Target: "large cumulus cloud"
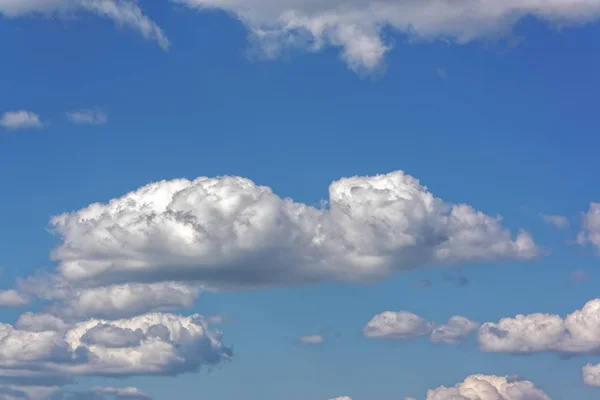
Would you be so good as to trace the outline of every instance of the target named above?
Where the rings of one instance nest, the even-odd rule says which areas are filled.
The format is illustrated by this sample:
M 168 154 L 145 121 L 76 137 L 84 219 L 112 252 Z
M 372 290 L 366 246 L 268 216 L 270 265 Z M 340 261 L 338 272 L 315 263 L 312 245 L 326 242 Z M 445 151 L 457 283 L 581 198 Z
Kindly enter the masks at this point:
M 342 50 L 342 57 L 353 69 L 373 69 L 380 65 L 385 54 L 390 48 L 390 42 L 385 40 L 386 29 L 391 29 L 417 39 L 447 39 L 461 44 L 483 38 L 494 38 L 509 34 L 514 26 L 527 15 L 561 25 L 579 24 L 595 20 L 600 16 L 600 0 L 515 0 L 493 1 L 469 0 L 456 1 L 450 0 L 325 0 L 321 1 L 289 0 L 272 1 L 264 0 L 171 0 L 191 7 L 203 10 L 219 9 L 234 15 L 247 26 L 253 38 L 259 42 L 268 55 L 276 55 L 283 47 L 292 46 L 318 50 L 327 45 L 339 46 Z
M 232 357 L 231 349 L 221 343 L 221 333 L 211 331 L 202 317 L 195 315 L 184 317 L 172 314 L 152 313 L 131 318 L 110 321 L 93 319 L 70 325 L 62 323 L 58 318 L 46 315 L 26 314 L 14 326 L 0 323 L 0 375 L 3 379 L 16 378 L 36 379 L 45 377 L 104 376 L 125 377 L 139 375 L 172 375 L 195 371 L 204 366 L 214 366 Z
M 193 181 L 182 179 L 153 183 L 104 204 L 97 203 L 83 209 L 54 217 L 50 223 L 63 242 L 53 253 L 61 276 L 69 282 L 87 286 L 133 282 L 197 281 L 218 288 L 249 287 L 329 281 L 361 282 L 381 278 L 392 272 L 433 264 L 510 259 L 530 259 L 539 253 L 530 235 L 522 231 L 514 239 L 497 218 L 490 217 L 464 204 L 449 204 L 436 197 L 412 177 L 399 171 L 385 175 L 345 178 L 332 183 L 329 189 L 329 207 L 322 209 L 279 197 L 268 188 L 241 177 L 199 178 Z
M 426 399 L 429 400 L 551 400 L 551 398 L 540 389 L 535 386 L 532 382 L 515 378 L 511 378 L 499 376 L 481 375 L 473 375 L 468 377 L 462 382 L 452 387 L 442 387 L 428 391 Z
M 168 49 L 170 44 L 168 39 L 161 28 L 157 24 L 144 14 L 137 1 L 125 0 L 0 0 L 0 15 L 9 18 L 14 18 L 33 15 L 69 15 L 81 12 L 88 12 L 112 20 L 118 27 L 126 27 L 135 30 L 147 39 L 156 41 L 162 49 Z

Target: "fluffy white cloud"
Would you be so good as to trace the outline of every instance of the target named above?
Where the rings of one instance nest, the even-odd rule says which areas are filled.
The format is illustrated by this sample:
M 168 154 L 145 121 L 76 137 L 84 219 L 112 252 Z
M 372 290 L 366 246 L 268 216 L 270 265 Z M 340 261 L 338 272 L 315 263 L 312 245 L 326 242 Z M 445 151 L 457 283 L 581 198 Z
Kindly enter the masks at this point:
M 281 48 L 292 46 L 318 50 L 328 45 L 341 47 L 343 60 L 355 69 L 373 69 L 380 65 L 385 54 L 392 47 L 384 38 L 385 30 L 389 28 L 415 39 L 447 39 L 461 44 L 482 38 L 494 38 L 510 34 L 514 25 L 526 16 L 532 16 L 562 26 L 592 21 L 600 17 L 600 0 L 519 0 L 497 1 L 464 0 L 460 1 L 446 0 L 355 0 L 350 2 L 339 0 L 309 1 L 303 0 L 171 0 L 201 10 L 221 9 L 234 15 L 247 26 L 254 39 L 258 41 L 268 55 L 276 55 Z
M 220 332 L 211 332 L 201 316 L 183 317 L 171 314 L 151 313 L 132 318 L 110 321 L 92 319 L 69 326 L 58 323 L 54 317 L 30 314 L 22 317 L 15 327 L 8 324 L 0 324 L 0 376 L 7 377 L 63 377 L 89 375 L 124 377 L 136 375 L 171 375 L 194 371 L 203 366 L 213 366 L 232 357 L 232 351 L 220 342 Z
M 429 400 L 551 400 L 551 398 L 540 389 L 535 386 L 532 382 L 515 378 L 502 377 L 498 376 L 473 375 L 453 387 L 446 387 L 442 386 L 436 389 L 428 391 L 426 399 Z
M 147 39 L 156 41 L 164 50 L 169 49 L 169 40 L 159 26 L 144 14 L 136 1 L 126 0 L 0 0 L 0 15 L 11 18 L 37 14 L 64 14 L 82 12 L 89 12 L 111 20 L 118 26 L 128 27 L 137 31 Z
M 16 290 L 10 289 L 12 290 L 0 290 L 0 306 L 7 307 L 20 307 L 29 304 L 29 299 L 22 294 Z
M 387 311 L 373 317 L 362 330 L 364 336 L 370 338 L 380 338 L 400 340 L 408 340 L 429 335 L 431 341 L 435 343 L 452 344 L 458 344 L 472 335 L 480 324 L 461 316 L 452 316 L 446 324 L 438 325 L 435 322 L 426 320 L 413 313 L 405 311 L 395 312 Z
M 582 229 L 578 236 L 578 242 L 582 245 L 587 243 L 591 243 L 595 247 L 600 249 L 600 203 L 591 203 L 589 209 L 583 216 L 582 225 Z
M 566 217 L 558 215 L 551 215 L 541 214 L 541 218 L 547 223 L 552 225 L 559 229 L 564 229 L 568 227 L 569 227 L 569 221 Z
M 596 387 L 600 387 L 600 364 L 594 365 L 588 363 L 584 366 L 582 370 L 583 380 L 586 385 Z
M 58 397 L 60 393 L 60 388 L 53 386 L 34 386 L 12 385 L 0 385 L 0 400 L 43 400 L 54 399 Z
M 492 352 L 523 353 L 553 352 L 566 355 L 573 355 L 594 354 L 600 352 L 600 299 L 594 299 L 585 304 L 583 308 L 568 315 L 564 318 L 558 315 L 538 313 L 527 315 L 518 315 L 513 318 L 505 318 L 496 323 L 486 323 L 481 326 L 478 332 L 478 340 L 480 348 L 485 351 Z
M 458 344 L 473 334 L 479 326 L 479 324 L 462 316 L 453 316 L 447 323 L 436 327 L 431 334 L 431 340 L 435 343 Z
M 88 109 L 86 110 L 78 110 L 65 113 L 67 117 L 73 124 L 101 125 L 107 124 L 108 119 L 106 113 L 99 109 Z
M 21 129 L 42 128 L 43 124 L 37 114 L 33 112 L 24 110 L 13 111 L 5 112 L 0 120 L 0 124 L 3 128 L 12 130 Z
M 429 335 L 434 328 L 434 323 L 423 319 L 415 314 L 406 311 L 396 312 L 387 311 L 373 317 L 362 330 L 364 336 L 370 338 L 383 338 L 403 340 L 411 339 L 423 336 Z
M 497 218 L 492 218 L 464 204 L 448 204 L 435 197 L 415 179 L 399 171 L 385 175 L 345 178 L 331 184 L 329 208 L 321 209 L 278 197 L 268 188 L 241 177 L 199 178 L 193 181 L 182 179 L 152 183 L 106 204 L 96 203 L 78 211 L 55 216 L 50 222 L 63 242 L 53 253 L 60 274 L 67 280 L 78 285 L 101 285 L 123 282 L 195 281 L 219 288 L 251 287 L 318 282 L 332 280 L 351 282 L 380 279 L 392 272 L 433 264 L 447 264 L 508 259 L 529 259 L 538 255 L 538 249 L 529 235 L 522 231 L 514 240 Z

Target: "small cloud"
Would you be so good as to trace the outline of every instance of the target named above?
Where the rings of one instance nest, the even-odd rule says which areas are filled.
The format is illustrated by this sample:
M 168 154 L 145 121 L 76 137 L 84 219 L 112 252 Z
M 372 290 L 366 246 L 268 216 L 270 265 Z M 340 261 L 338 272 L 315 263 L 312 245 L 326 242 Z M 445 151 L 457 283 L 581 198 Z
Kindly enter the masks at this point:
M 566 217 L 558 215 L 554 215 L 540 214 L 540 216 L 546 223 L 554 226 L 559 229 L 565 229 L 569 227 L 569 221 Z
M 416 284 L 417 287 L 420 288 L 429 288 L 432 286 L 432 282 L 431 281 L 427 279 L 422 279 L 424 280 L 419 280 Z
M 456 286 L 461 287 L 465 287 L 469 285 L 470 281 L 466 276 L 462 275 L 453 276 L 448 274 L 447 274 L 445 275 L 444 276 L 444 280 L 448 282 L 452 282 L 456 284 Z
M 571 281 L 578 283 L 586 281 L 590 278 L 588 274 L 584 271 L 580 269 L 573 272 L 570 276 Z
M 448 78 L 448 72 L 445 68 L 439 67 L 436 70 L 436 74 L 439 78 L 444 79 L 444 80 Z
M 76 124 L 99 125 L 103 125 L 107 123 L 108 119 L 107 114 L 100 109 L 96 108 L 94 109 L 85 109 L 68 112 L 66 114 L 67 118 L 73 123 Z
M 325 338 L 322 334 L 319 334 L 315 335 L 309 335 L 300 337 L 298 341 L 302 344 L 315 345 L 317 345 L 325 343 Z
M 6 129 L 16 130 L 17 129 L 23 129 L 42 128 L 43 124 L 37 114 L 33 112 L 24 110 L 20 110 L 14 111 L 5 112 L 0 120 L 0 126 Z

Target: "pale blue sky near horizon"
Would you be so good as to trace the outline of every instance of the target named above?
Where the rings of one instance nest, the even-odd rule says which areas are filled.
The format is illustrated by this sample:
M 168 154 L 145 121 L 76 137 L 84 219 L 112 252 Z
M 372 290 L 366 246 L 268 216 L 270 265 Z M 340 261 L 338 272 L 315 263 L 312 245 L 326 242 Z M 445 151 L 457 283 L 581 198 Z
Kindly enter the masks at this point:
M 55 265 L 49 256 L 59 239 L 48 230 L 50 217 L 118 197 L 153 181 L 186 177 L 238 175 L 270 187 L 277 195 L 314 206 L 328 197 L 328 185 L 342 177 L 375 175 L 401 170 L 417 178 L 436 196 L 453 203 L 465 203 L 490 215 L 502 215 L 502 223 L 514 233 L 525 228 L 548 254 L 535 261 L 506 261 L 458 265 L 450 271 L 469 278 L 464 288 L 443 279 L 447 269 L 429 268 L 399 273 L 377 284 L 355 285 L 335 283 L 201 295 L 195 306 L 180 313 L 227 314 L 233 321 L 221 326 L 224 342 L 234 348 L 235 358 L 211 371 L 174 377 L 78 378 L 79 386 L 137 386 L 157 400 L 176 399 L 317 400 L 346 395 L 354 399 L 423 398 L 428 389 L 456 384 L 471 374 L 518 375 L 532 381 L 555 399 L 596 399 L 600 390 L 581 383 L 581 367 L 587 362 L 600 363 L 599 356 L 563 358 L 549 354 L 522 356 L 479 352 L 473 340 L 459 347 L 437 346 L 422 338 L 409 341 L 368 340 L 359 331 L 377 312 L 406 310 L 441 323 L 456 314 L 481 322 L 536 312 L 566 315 L 598 296 L 598 258 L 593 249 L 574 243 L 589 203 L 600 199 L 596 175 L 600 166 L 597 101 L 600 84 L 600 23 L 558 30 L 533 18 L 524 20 L 514 30 L 521 39 L 516 47 L 478 41 L 463 45 L 436 41 L 409 43 L 401 33 L 389 32 L 394 47 L 386 56 L 384 69 L 372 76 L 360 76 L 341 61 L 336 47 L 314 52 L 294 50 L 273 61 L 249 57 L 248 33 L 238 21 L 221 12 L 189 12 L 157 2 L 143 7 L 168 34 L 173 46 L 166 52 L 127 29 L 115 29 L 113 23 L 88 14 L 65 20 L 54 18 L 0 18 L 0 113 L 23 109 L 36 112 L 45 124 L 44 129 L 0 131 L 0 206 L 1 287 L 8 290 L 18 278 Z M 109 116 L 106 125 L 73 125 L 64 117 L 67 111 L 99 107 Z M 334 331 L 323 346 L 302 346 L 294 341 L 329 327 Z M 570 219 L 570 227 L 561 231 L 543 221 L 540 214 L 562 215 Z M 26 309 L 0 309 L 0 321 L 11 323 Z M 590 279 L 577 283 L 569 280 L 575 270 L 585 270 Z M 430 280 L 431 288 L 417 287 L 420 280 Z

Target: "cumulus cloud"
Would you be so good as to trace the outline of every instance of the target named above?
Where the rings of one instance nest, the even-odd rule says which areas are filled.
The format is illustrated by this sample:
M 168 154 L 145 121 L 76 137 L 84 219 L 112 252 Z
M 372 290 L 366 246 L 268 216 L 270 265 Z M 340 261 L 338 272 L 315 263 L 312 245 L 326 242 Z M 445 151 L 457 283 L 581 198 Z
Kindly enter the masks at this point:
M 11 289 L 9 290 L 0 290 L 0 307 L 20 307 L 29 304 L 29 299 L 17 291 L 18 290 Z
M 15 326 L 0 323 L 0 373 L 3 377 L 26 378 L 83 376 L 92 375 L 123 377 L 139 375 L 172 375 L 195 371 L 204 366 L 214 366 L 232 357 L 231 349 L 222 344 L 220 332 L 211 331 L 199 315 L 184 317 L 171 314 L 151 313 L 132 318 L 110 321 L 93 319 L 67 326 L 56 321 L 55 317 L 38 315 L 28 315 L 21 318 Z
M 540 389 L 535 386 L 532 382 L 515 378 L 497 376 L 477 375 L 473 375 L 468 377 L 462 382 L 452 387 L 441 387 L 428 391 L 426 400 L 552 400 L 549 396 Z
M 583 380 L 586 385 L 596 387 L 600 387 L 600 364 L 594 365 L 588 363 L 584 366 L 582 370 Z
M 479 326 L 479 324 L 462 316 L 454 316 L 445 324 L 435 327 L 431 334 L 431 341 L 435 343 L 454 344 L 458 344 L 466 339 L 474 333 Z
M 600 299 L 594 299 L 585 304 L 581 310 L 577 310 L 563 318 L 559 315 L 538 313 L 526 315 L 518 315 L 513 318 L 505 318 L 496 323 L 486 323 L 481 326 L 478 332 L 478 340 L 480 348 L 484 351 L 523 354 L 546 352 L 551 352 L 563 355 L 574 355 L 597 354 L 600 350 Z
M 96 108 L 97 109 L 78 110 L 65 113 L 67 117 L 73 124 L 101 125 L 107 124 L 108 119 L 106 113 L 101 110 Z
M 106 204 L 97 203 L 83 209 L 53 217 L 50 224 L 63 243 L 52 253 L 64 280 L 80 285 L 102 285 L 134 281 L 146 283 L 173 281 L 198 282 L 212 287 L 225 289 L 334 281 L 357 282 L 380 279 L 395 271 L 412 269 L 419 266 L 513 259 L 525 260 L 538 256 L 538 249 L 529 235 L 521 231 L 514 240 L 497 218 L 490 217 L 464 204 L 449 204 L 435 197 L 415 179 L 399 171 L 385 175 L 345 178 L 331 184 L 329 207 L 317 208 L 278 197 L 268 188 L 241 177 L 199 178 L 193 181 L 182 179 L 152 183 Z
M 446 344 L 458 344 L 472 335 L 480 324 L 461 316 L 453 316 L 447 323 L 439 325 L 432 321 L 428 321 L 415 314 L 405 311 L 395 312 L 387 311 L 373 317 L 362 330 L 363 335 L 368 338 L 380 338 L 400 340 L 408 340 L 430 335 L 430 339 L 433 343 Z
M 33 112 L 25 110 L 19 110 L 13 111 L 5 112 L 0 120 L 0 124 L 3 128 L 12 130 L 23 129 L 42 128 L 43 124 L 37 114 Z
M 162 282 L 146 284 L 128 283 L 103 286 L 88 288 L 75 286 L 59 276 L 45 273 L 20 280 L 18 284 L 18 291 L 49 301 L 53 301 L 52 312 L 64 318 L 73 319 L 90 317 L 103 318 L 125 318 L 153 311 L 166 311 L 191 307 L 201 293 L 201 287 L 172 282 Z
M 341 57 L 352 69 L 373 69 L 378 67 L 392 46 L 385 36 L 389 29 L 406 35 L 410 38 L 423 40 L 442 39 L 458 43 L 466 43 L 479 39 L 497 38 L 510 35 L 513 27 L 523 18 L 530 16 L 561 26 L 585 23 L 596 20 L 600 15 L 600 0 L 559 0 L 541 1 L 537 0 L 489 1 L 467 0 L 462 1 L 444 0 L 358 0 L 350 2 L 339 0 L 316 1 L 294 0 L 271 1 L 261 0 L 171 0 L 199 10 L 220 9 L 236 16 L 248 29 L 253 39 L 259 42 L 267 55 L 277 55 L 281 49 L 289 46 L 300 47 L 316 51 L 326 46 L 341 47 Z
M 558 215 L 553 215 L 541 214 L 540 216 L 543 220 L 545 222 L 548 224 L 552 225 L 559 229 L 564 229 L 569 227 L 569 221 L 566 217 Z
M 346 396 L 340 396 L 342 397 L 336 397 L 328 400 L 353 400 L 350 397 Z
M 13 385 L 0 385 L 0 400 L 39 400 L 58 399 L 60 392 L 60 388 L 53 386 L 35 386 Z
M 600 249 L 600 203 L 591 203 L 588 211 L 583 215 L 582 224 L 582 228 L 578 236 L 577 240 L 579 244 L 583 245 L 589 243 L 598 249 Z
M 168 39 L 160 27 L 148 17 L 144 13 L 136 1 L 126 0 L 0 0 L 0 15 L 9 18 L 14 18 L 32 15 L 45 15 L 56 14 L 61 15 L 82 12 L 88 12 L 113 21 L 117 26 L 130 28 L 135 30 L 145 38 L 157 42 L 162 49 L 168 49 L 170 44 Z

